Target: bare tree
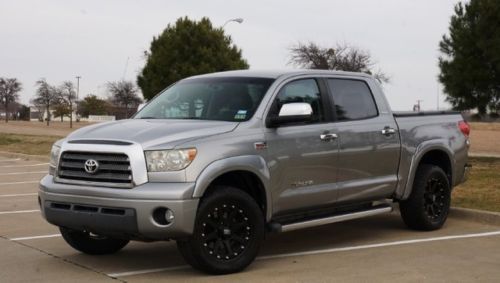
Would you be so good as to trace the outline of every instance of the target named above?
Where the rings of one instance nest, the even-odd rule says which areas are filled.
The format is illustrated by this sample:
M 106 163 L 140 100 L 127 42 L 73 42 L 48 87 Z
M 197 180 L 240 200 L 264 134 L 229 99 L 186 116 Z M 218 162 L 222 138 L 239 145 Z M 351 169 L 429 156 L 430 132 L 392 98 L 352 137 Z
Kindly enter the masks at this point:
M 322 47 L 313 42 L 310 42 L 306 44 L 300 43 L 290 48 L 291 55 L 290 56 L 289 64 L 303 68 L 312 69 L 339 70 L 343 71 L 360 72 L 371 74 L 381 83 L 387 83 L 391 79 L 379 69 L 374 72 L 373 68 L 375 65 L 369 52 L 361 49 L 344 44 L 338 44 L 334 47 Z
M 111 100 L 115 105 L 121 106 L 125 108 L 126 118 L 129 118 L 129 106 L 136 106 L 142 102 L 142 99 L 138 95 L 138 89 L 133 82 L 129 81 L 122 80 L 115 82 L 108 82 L 107 86 L 108 90 L 111 95 Z
M 70 128 L 72 128 L 73 108 L 73 104 L 75 101 L 76 97 L 76 93 L 74 85 L 71 81 L 64 81 L 59 87 L 57 93 L 59 97 L 60 101 L 60 103 L 64 104 L 69 111 L 70 124 Z
M 36 82 L 37 87 L 38 86 L 35 97 L 33 100 L 33 104 L 38 105 L 42 105 L 46 109 L 47 117 L 47 126 L 49 126 L 50 118 L 51 120 L 50 107 L 55 104 L 56 104 L 59 98 L 58 92 L 56 88 L 47 83 L 45 79 L 43 78 Z
M 0 102 L 4 104 L 5 110 L 5 122 L 8 123 L 9 113 L 9 104 L 13 103 L 19 99 L 19 93 L 22 89 L 22 84 L 15 78 L 0 78 Z

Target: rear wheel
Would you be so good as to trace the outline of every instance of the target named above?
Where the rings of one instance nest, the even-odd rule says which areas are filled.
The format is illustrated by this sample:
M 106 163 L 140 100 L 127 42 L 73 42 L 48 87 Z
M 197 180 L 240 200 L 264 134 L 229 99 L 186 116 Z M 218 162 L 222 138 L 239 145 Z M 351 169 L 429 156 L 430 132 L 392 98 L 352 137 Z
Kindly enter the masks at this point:
M 64 239 L 70 246 L 79 251 L 88 254 L 94 255 L 98 255 L 111 254 L 117 252 L 127 245 L 129 241 L 127 240 L 111 238 L 103 236 L 96 235 L 89 232 L 83 231 L 79 231 L 61 227 L 60 228 L 61 233 Z
M 218 186 L 211 194 L 202 199 L 198 212 L 193 234 L 189 238 L 177 241 L 179 250 L 187 262 L 195 268 L 211 274 L 224 274 L 237 272 L 248 266 L 257 256 L 264 233 L 264 217 L 262 211 L 252 197 L 243 191 L 236 188 Z
M 407 200 L 400 202 L 400 209 L 403 220 L 408 227 L 418 230 L 435 230 L 441 228 L 445 222 L 449 213 L 451 198 L 451 187 L 445 172 L 439 167 L 434 165 L 422 164 L 417 170 L 411 195 Z

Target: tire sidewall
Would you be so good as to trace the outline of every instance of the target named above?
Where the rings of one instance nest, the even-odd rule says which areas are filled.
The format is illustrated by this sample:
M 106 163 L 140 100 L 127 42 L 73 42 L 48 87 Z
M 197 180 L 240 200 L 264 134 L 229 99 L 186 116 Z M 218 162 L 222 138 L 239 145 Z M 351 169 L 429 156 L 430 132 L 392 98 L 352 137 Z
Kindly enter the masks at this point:
M 243 269 L 251 263 L 257 255 L 265 233 L 265 227 L 263 214 L 259 207 L 255 202 L 252 197 L 245 192 L 236 188 L 226 187 L 219 187 L 214 194 L 210 195 L 200 204 L 195 224 L 194 232 L 190 239 L 189 244 L 198 263 L 198 267 L 208 272 L 216 274 L 223 274 L 237 272 Z M 202 227 L 201 223 L 204 216 L 212 211 L 213 208 L 224 204 L 231 205 L 235 205 L 245 211 L 247 217 L 249 218 L 253 237 L 243 253 L 233 259 L 227 260 L 218 260 L 211 255 L 203 248 Z

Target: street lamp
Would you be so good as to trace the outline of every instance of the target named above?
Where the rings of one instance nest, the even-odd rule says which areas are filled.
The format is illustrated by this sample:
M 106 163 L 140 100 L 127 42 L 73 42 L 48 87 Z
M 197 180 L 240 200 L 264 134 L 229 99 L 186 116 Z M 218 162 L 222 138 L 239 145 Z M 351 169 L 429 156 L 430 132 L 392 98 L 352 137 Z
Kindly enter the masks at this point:
M 235 19 L 230 19 L 225 22 L 222 27 L 223 28 L 230 22 L 236 22 L 240 24 L 245 20 L 242 18 L 233 18 Z

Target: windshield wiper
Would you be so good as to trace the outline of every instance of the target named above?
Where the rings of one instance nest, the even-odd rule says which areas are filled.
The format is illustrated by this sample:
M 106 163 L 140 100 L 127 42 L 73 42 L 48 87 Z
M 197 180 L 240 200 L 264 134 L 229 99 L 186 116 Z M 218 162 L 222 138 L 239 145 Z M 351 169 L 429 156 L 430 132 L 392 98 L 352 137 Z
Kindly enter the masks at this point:
M 143 117 L 138 118 L 140 119 L 159 119 L 157 117 L 149 116 L 145 116 Z

